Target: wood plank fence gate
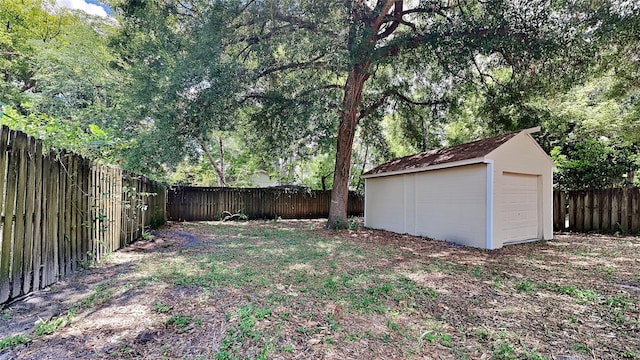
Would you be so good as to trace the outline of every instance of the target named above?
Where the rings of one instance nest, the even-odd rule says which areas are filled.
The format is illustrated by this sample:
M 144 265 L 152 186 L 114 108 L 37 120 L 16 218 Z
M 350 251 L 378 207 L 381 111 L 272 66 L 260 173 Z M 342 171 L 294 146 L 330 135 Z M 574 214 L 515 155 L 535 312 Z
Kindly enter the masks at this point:
M 69 152 L 50 152 L 43 149 L 42 143 L 18 131 L 12 131 L 3 125 L 0 133 L 0 304 L 30 292 L 47 287 L 71 273 L 84 263 L 98 261 L 105 254 L 125 246 L 141 236 L 144 228 L 151 224 L 157 225 L 163 223 L 166 217 L 166 192 L 164 187 L 148 179 L 125 172 L 120 169 L 101 165 Z
M 640 187 L 594 190 L 554 191 L 554 229 L 558 231 L 569 230 L 579 232 L 590 232 L 613 233 L 617 232 L 635 234 L 640 233 Z

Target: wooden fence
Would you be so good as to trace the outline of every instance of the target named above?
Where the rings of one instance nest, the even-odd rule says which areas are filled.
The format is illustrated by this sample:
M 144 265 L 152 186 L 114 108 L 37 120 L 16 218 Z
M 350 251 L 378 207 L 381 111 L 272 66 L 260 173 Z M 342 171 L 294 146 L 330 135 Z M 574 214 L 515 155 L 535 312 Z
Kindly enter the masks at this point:
M 579 232 L 587 232 L 591 231 L 603 233 L 613 233 L 618 232 L 636 234 L 640 233 L 640 187 L 614 189 L 571 191 L 554 191 L 554 229 L 559 231 L 568 230 Z
M 250 219 L 299 218 L 319 218 L 328 217 L 330 203 L 331 191 L 321 191 L 300 189 L 276 188 L 231 188 L 209 187 L 179 187 L 168 190 L 168 201 L 167 205 L 168 219 L 179 221 L 218 220 L 224 218 L 225 214 L 233 214 L 240 213 L 245 215 Z M 362 215 L 364 211 L 364 197 L 355 193 L 349 193 L 348 215 Z
M 119 169 L 96 164 L 77 155 L 67 152 L 46 152 L 40 142 L 20 132 L 10 130 L 3 126 L 0 135 L 0 305 L 9 300 L 50 285 L 69 274 L 84 264 L 99 260 L 105 254 L 129 243 L 141 236 L 143 230 L 147 225 L 163 223 L 166 216 L 165 209 L 166 193 L 163 187 L 143 177 L 134 176 Z

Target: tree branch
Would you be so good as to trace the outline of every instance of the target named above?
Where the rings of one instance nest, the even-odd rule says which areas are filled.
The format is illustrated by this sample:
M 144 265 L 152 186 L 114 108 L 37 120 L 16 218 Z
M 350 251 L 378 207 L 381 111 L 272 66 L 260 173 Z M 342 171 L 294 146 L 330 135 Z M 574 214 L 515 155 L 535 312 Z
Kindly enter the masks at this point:
M 319 62 L 319 60 L 327 54 L 321 54 L 314 58 L 309 61 L 303 62 L 296 62 L 283 65 L 263 70 L 257 75 L 257 79 L 258 79 L 276 72 L 293 69 L 303 69 L 328 64 L 325 62 Z
M 324 85 L 309 89 L 298 94 L 297 97 L 303 97 L 316 91 L 328 90 L 335 89 L 343 89 L 343 85 L 331 84 Z M 263 100 L 276 98 L 262 93 L 252 93 L 243 96 L 241 100 L 237 103 L 242 104 L 251 99 L 263 99 Z
M 499 82 L 491 75 L 483 72 L 480 67 L 475 58 L 474 54 L 470 54 L 472 55 L 472 61 L 474 66 L 478 72 L 479 76 L 480 76 L 480 80 L 484 86 L 484 87 L 488 89 L 488 85 L 485 79 L 485 77 L 487 77 L 491 79 L 494 83 L 499 84 Z
M 443 38 L 454 38 L 452 37 L 475 39 L 484 39 L 492 37 L 499 37 L 508 36 L 511 38 L 522 38 L 526 35 L 515 33 L 511 33 L 509 28 L 502 27 L 496 28 L 478 28 L 467 31 L 457 33 L 453 32 L 445 33 L 429 33 L 417 34 L 394 39 L 388 44 L 379 48 L 374 51 L 374 58 L 378 59 L 395 56 L 402 50 L 407 49 L 413 49 L 426 42 L 432 42 L 434 43 Z
M 412 105 L 423 106 L 432 106 L 442 104 L 447 101 L 441 99 L 437 100 L 422 101 L 414 100 L 394 89 L 385 92 L 390 96 L 392 95 L 402 102 L 407 103 Z
M 397 0 L 393 3 L 394 7 L 394 10 L 392 18 L 394 19 L 392 23 L 381 33 L 376 34 L 374 38 L 374 42 L 385 38 L 389 36 L 397 29 L 400 24 L 400 21 L 402 21 L 402 16 L 403 0 Z M 383 12 L 376 22 L 377 26 L 378 27 L 374 28 L 377 32 L 385 21 L 388 15 L 387 14 L 389 10 L 385 7 Z M 390 7 L 392 2 L 390 0 L 386 5 Z
M 378 100 L 368 106 L 359 113 L 358 118 L 359 120 L 364 118 L 369 115 L 378 108 L 384 104 L 386 100 L 391 94 L 387 92 L 386 92 L 382 94 L 382 95 Z

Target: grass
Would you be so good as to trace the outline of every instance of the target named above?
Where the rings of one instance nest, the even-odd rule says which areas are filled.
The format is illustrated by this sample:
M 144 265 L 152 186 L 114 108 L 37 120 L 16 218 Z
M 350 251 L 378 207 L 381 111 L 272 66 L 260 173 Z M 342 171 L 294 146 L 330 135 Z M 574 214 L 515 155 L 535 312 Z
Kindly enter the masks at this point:
M 157 312 L 162 313 L 168 313 L 172 308 L 172 307 L 161 302 L 157 302 L 154 306 L 154 310 Z
M 568 297 L 574 304 L 625 309 L 629 306 L 629 297 L 619 296 L 606 297 L 598 290 L 576 283 L 558 283 L 533 275 L 514 277 L 499 267 L 467 264 L 457 258 L 423 257 L 403 270 L 375 266 L 376 260 L 405 256 L 409 258 L 414 256 L 394 247 L 376 246 L 360 247 L 357 242 L 345 241 L 343 237 L 325 238 L 317 233 L 261 226 L 255 227 L 208 228 L 205 232 L 229 239 L 218 242 L 216 252 L 197 256 L 191 266 L 178 261 L 162 275 L 175 285 L 212 289 L 220 287 L 238 289 L 244 292 L 265 294 L 262 300 L 242 305 L 228 316 L 231 327 L 227 329 L 217 358 L 260 357 L 296 352 L 296 347 L 273 346 L 286 338 L 271 326 L 288 327 L 292 316 L 312 319 L 312 326 L 296 325 L 296 333 L 316 346 L 331 348 L 340 344 L 366 339 L 383 344 L 400 343 L 408 344 L 407 354 L 419 354 L 421 350 L 414 345 L 422 342 L 448 349 L 454 357 L 469 357 L 473 350 L 459 350 L 463 343 L 475 342 L 481 347 L 488 347 L 494 359 L 542 359 L 546 358 L 533 345 L 519 343 L 519 329 L 513 329 L 498 337 L 495 327 L 504 325 L 480 322 L 485 327 L 465 326 L 469 319 L 472 325 L 479 322 L 471 308 L 479 309 L 485 298 L 483 294 L 453 294 L 450 289 L 443 294 L 437 284 L 421 280 L 433 278 L 456 279 L 485 284 L 508 297 L 508 292 L 528 294 L 534 302 L 536 296 L 560 295 Z M 341 311 L 358 319 L 378 318 L 384 329 L 376 332 L 358 331 L 343 317 L 315 308 L 310 314 L 301 304 L 337 304 Z M 524 257 L 534 263 L 544 259 L 540 254 L 529 250 Z M 463 314 L 467 321 L 453 321 L 453 313 Z M 284 306 L 290 309 L 281 315 L 272 309 Z M 430 329 L 419 325 L 421 319 L 434 324 Z M 612 272 L 599 270 L 600 276 L 611 278 Z M 268 317 L 263 317 L 260 309 L 268 309 Z M 458 298 L 467 298 L 465 305 L 458 303 Z M 571 344 L 566 351 L 577 351 Z M 281 289 L 291 289 L 294 296 Z M 268 327 L 260 328 L 266 319 Z M 269 304 L 266 308 L 261 307 L 260 303 Z
M 40 320 L 36 322 L 35 327 L 34 334 L 37 336 L 49 335 L 62 328 L 68 325 L 72 319 L 72 315 L 67 315 L 48 320 Z
M 636 240 L 597 243 L 580 240 L 559 240 L 514 246 L 493 252 L 451 247 L 444 243 L 364 229 L 328 233 L 317 222 L 258 221 L 180 224 L 180 231 L 195 234 L 202 243 L 197 247 L 182 247 L 179 242 L 164 241 L 157 251 L 136 255 L 135 270 L 93 287 L 93 292 L 71 309 L 78 313 L 91 314 L 90 309 L 101 309 L 105 315 L 129 307 L 125 315 L 141 313 L 138 319 L 126 319 L 127 323 L 150 321 L 143 326 L 154 334 L 148 343 L 118 338 L 122 357 L 133 356 L 222 359 L 311 358 L 439 358 L 548 359 L 561 355 L 575 355 L 599 358 L 634 358 L 639 352 L 637 334 L 640 299 L 624 292 L 619 284 L 637 284 L 638 264 L 624 259 L 575 256 L 572 246 L 585 254 L 598 254 L 609 248 L 619 254 L 633 253 L 621 247 L 636 248 L 640 242 Z M 62 317 L 42 324 L 42 333 L 54 334 L 69 322 Z M 83 317 L 73 317 L 74 327 L 82 325 Z
M 15 336 L 9 337 L 2 339 L 0 339 L 0 351 L 7 349 L 13 348 L 26 342 L 27 338 L 21 335 L 17 335 Z
M 194 317 L 190 315 L 174 315 L 167 319 L 166 324 L 169 326 L 173 326 L 179 330 L 177 331 L 186 331 L 190 324 L 202 325 L 202 320 Z
M 252 343 L 254 348 L 250 356 L 257 359 L 266 359 L 275 350 L 273 334 L 264 334 L 256 330 L 257 325 L 262 321 L 264 321 L 272 315 L 272 310 L 268 308 L 260 308 L 256 309 L 251 305 L 244 305 L 233 315 L 236 325 L 229 328 L 224 335 L 221 344 L 220 349 L 215 355 L 215 359 L 233 359 L 242 357 L 241 345 L 247 343 Z M 292 345 L 285 345 L 284 352 L 290 353 L 294 351 Z

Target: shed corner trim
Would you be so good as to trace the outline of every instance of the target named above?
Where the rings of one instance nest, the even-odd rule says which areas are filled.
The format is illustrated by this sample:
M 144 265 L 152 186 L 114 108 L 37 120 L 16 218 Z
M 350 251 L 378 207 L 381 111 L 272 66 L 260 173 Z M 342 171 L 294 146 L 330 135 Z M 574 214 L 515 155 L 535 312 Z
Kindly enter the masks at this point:
M 487 164 L 486 171 L 486 230 L 485 236 L 486 248 L 490 250 L 494 250 L 493 233 L 493 214 L 494 206 L 493 201 L 494 187 L 494 183 L 493 179 L 494 175 L 494 161 L 491 159 L 485 159 L 483 162 Z

